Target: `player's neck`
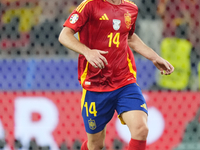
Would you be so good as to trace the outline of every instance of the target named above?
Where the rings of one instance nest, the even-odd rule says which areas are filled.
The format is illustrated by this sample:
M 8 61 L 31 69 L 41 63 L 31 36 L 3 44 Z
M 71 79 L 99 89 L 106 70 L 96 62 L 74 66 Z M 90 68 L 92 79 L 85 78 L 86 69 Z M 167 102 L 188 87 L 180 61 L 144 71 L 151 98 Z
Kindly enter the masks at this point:
M 120 2 L 123 0 L 105 0 L 108 2 L 115 5 L 119 5 L 123 2 Z

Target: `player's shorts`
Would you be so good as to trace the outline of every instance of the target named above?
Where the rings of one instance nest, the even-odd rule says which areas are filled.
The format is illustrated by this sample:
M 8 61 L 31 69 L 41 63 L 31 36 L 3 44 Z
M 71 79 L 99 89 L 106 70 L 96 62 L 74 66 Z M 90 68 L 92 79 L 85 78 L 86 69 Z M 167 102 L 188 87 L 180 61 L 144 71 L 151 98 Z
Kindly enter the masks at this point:
M 148 115 L 147 107 L 146 103 L 141 91 L 140 87 L 135 83 L 133 83 L 125 86 L 114 91 L 108 92 L 96 92 L 88 91 L 84 89 L 83 92 L 81 102 L 81 106 L 82 114 L 86 131 L 87 133 L 94 134 L 99 132 L 103 130 L 108 122 L 111 120 L 114 114 L 115 110 L 117 111 L 119 119 L 120 119 L 122 124 L 124 124 L 124 123 L 123 119 L 119 116 L 124 112 L 134 110 L 140 110 L 146 112 Z

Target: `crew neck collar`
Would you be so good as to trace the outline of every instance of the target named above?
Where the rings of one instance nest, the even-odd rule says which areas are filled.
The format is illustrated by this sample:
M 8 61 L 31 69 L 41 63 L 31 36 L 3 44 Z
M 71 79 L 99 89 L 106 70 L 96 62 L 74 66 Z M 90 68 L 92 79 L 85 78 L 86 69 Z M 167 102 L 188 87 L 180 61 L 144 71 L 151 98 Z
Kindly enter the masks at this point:
M 109 2 L 107 0 L 103 0 L 104 2 L 108 2 L 108 3 L 113 4 Z M 121 0 L 121 3 L 119 5 L 124 3 L 124 0 Z M 114 3 L 113 5 L 115 5 Z

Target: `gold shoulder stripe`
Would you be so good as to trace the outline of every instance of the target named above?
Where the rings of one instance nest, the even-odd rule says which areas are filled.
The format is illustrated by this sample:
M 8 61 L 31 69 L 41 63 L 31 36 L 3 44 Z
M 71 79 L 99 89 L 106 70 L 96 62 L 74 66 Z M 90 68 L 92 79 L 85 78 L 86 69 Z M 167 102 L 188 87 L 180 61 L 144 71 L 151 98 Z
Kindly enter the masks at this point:
M 89 2 L 94 1 L 92 0 L 85 0 L 77 7 L 76 11 L 80 13 L 82 12 L 82 11 Z
M 124 1 L 134 5 L 137 6 L 134 2 L 128 0 L 124 0 Z
M 87 4 L 88 3 L 94 0 L 88 0 L 83 6 L 79 12 L 80 13 L 81 13 L 83 9 L 84 9 Z
M 82 6 L 83 6 L 84 2 L 84 0 L 76 9 L 76 11 L 79 11 Z

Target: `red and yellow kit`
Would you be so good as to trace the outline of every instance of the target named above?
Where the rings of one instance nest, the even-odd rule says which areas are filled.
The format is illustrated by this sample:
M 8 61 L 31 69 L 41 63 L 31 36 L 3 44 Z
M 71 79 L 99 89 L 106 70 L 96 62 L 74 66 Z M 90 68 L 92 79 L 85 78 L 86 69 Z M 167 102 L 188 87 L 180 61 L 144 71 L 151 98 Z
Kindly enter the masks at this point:
M 82 55 L 79 55 L 78 70 L 78 77 L 81 84 L 84 89 L 91 91 L 101 92 L 112 91 L 129 84 L 136 82 L 136 68 L 134 58 L 132 53 L 128 45 L 128 35 L 133 35 L 135 28 L 135 24 L 138 12 L 138 8 L 134 3 L 127 0 L 122 0 L 122 3 L 119 5 L 114 5 L 110 3 L 105 0 L 85 0 L 75 9 L 69 17 L 64 24 L 64 27 L 68 27 L 79 33 L 79 38 L 80 42 L 86 45 L 91 49 L 96 49 L 104 51 L 108 51 L 108 54 L 102 55 L 107 59 L 108 63 L 104 69 L 95 68 L 87 62 L 86 58 Z

